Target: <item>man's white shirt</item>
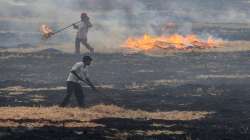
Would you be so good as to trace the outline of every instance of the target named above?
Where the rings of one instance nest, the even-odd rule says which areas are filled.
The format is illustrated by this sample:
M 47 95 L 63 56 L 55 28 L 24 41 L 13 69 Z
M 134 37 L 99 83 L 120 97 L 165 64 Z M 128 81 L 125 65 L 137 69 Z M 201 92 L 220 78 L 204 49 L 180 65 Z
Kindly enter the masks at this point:
M 85 79 L 89 77 L 88 70 L 88 66 L 85 66 L 84 68 L 84 63 L 82 62 L 78 62 L 72 67 L 71 71 L 75 71 L 77 75 L 83 79 Z M 68 81 L 79 83 L 81 81 L 71 72 L 70 72 L 68 77 L 67 80 Z
M 82 21 L 81 21 L 78 27 L 78 29 L 76 37 L 79 39 L 86 39 L 87 38 L 87 34 L 89 29 L 90 24 L 89 26 L 90 23 Z

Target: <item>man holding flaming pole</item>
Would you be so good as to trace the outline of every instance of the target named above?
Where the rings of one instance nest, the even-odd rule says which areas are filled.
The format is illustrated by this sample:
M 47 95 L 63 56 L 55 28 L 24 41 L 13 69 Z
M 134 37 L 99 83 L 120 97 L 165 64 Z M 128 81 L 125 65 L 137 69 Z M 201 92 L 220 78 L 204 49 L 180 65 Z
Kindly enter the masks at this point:
M 81 20 L 79 24 L 80 25 L 73 24 L 74 29 L 78 29 L 75 41 L 75 52 L 76 54 L 80 54 L 80 46 L 81 42 L 92 54 L 94 52 L 94 48 L 93 48 L 88 44 L 87 39 L 87 34 L 90 27 L 91 29 L 92 25 L 87 14 L 86 13 L 82 13 L 81 16 Z

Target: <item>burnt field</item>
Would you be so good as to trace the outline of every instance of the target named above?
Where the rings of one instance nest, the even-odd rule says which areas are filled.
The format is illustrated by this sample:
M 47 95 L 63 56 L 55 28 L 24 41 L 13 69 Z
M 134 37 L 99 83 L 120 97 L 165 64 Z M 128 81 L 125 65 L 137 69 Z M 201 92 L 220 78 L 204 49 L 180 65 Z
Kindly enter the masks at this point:
M 250 94 L 250 70 L 250 51 L 228 52 L 198 52 L 178 53 L 157 57 L 140 54 L 123 54 L 119 53 L 107 54 L 95 54 L 93 64 L 90 70 L 91 78 L 98 87 L 99 93 L 94 93 L 87 87 L 83 85 L 86 99 L 86 109 L 75 108 L 76 104 L 74 100 L 71 107 L 63 109 L 58 107 L 65 94 L 65 80 L 72 65 L 82 57 L 51 49 L 41 51 L 28 53 L 8 52 L 4 51 L 0 52 L 0 134 L 1 139 L 37 139 L 41 140 L 52 139 L 99 139 L 164 140 L 168 139 L 195 140 L 221 140 L 250 139 Z

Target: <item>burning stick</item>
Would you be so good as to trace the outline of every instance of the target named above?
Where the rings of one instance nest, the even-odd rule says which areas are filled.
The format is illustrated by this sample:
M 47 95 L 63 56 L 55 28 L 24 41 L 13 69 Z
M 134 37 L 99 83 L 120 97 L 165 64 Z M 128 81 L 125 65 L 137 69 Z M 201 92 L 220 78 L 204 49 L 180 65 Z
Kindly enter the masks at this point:
M 47 39 L 51 37 L 53 34 L 54 36 L 53 30 L 47 25 L 43 24 L 42 26 L 41 24 L 40 31 L 42 33 L 42 37 L 43 39 Z
M 47 39 L 48 39 L 52 36 L 67 29 L 76 24 L 80 23 L 82 21 L 77 21 L 79 22 L 76 22 L 61 29 L 59 29 L 59 30 L 54 32 L 49 26 L 44 24 L 42 26 L 41 24 L 40 31 L 41 32 L 43 37 L 42 38 L 46 40 Z

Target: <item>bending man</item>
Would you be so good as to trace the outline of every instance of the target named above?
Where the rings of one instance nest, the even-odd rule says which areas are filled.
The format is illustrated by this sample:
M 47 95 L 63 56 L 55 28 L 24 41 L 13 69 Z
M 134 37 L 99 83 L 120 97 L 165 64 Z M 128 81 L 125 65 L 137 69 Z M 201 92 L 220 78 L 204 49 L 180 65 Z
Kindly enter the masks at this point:
M 82 60 L 82 62 L 77 62 L 72 68 L 67 79 L 67 94 L 64 99 L 61 105 L 59 106 L 64 107 L 68 105 L 71 95 L 74 93 L 76 97 L 79 107 L 84 107 L 84 96 L 81 84 L 79 83 L 83 82 L 88 85 L 91 86 L 92 89 L 96 91 L 96 89 L 95 87 L 89 79 L 88 76 L 88 67 L 91 63 L 92 59 L 90 56 L 84 56 Z

